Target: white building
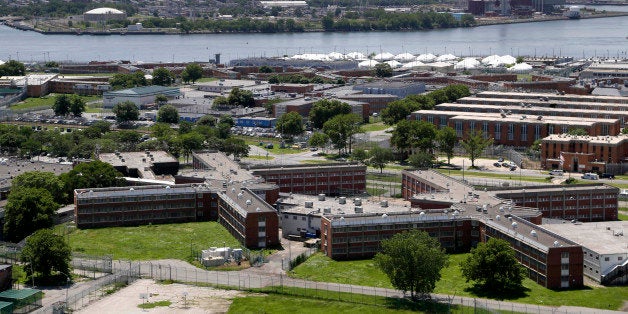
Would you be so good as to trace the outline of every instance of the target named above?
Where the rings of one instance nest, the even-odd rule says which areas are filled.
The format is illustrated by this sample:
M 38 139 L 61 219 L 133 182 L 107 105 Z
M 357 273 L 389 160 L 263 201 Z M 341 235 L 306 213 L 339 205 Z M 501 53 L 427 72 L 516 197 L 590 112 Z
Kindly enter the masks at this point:
M 147 105 L 155 103 L 155 97 L 158 95 L 163 95 L 170 99 L 178 98 L 182 95 L 179 88 L 167 87 L 160 86 L 154 85 L 156 86 L 148 86 L 108 92 L 103 93 L 103 107 L 108 109 L 113 108 L 116 104 L 127 101 L 133 102 L 138 108 L 142 109 Z

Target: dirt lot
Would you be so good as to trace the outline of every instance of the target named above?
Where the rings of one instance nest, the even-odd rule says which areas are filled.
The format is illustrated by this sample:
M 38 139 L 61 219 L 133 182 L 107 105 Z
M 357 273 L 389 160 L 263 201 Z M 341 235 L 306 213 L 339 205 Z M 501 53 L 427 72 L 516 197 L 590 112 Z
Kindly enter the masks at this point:
M 232 302 L 233 298 L 244 295 L 244 292 L 191 286 L 180 284 L 157 284 L 153 280 L 141 279 L 113 294 L 93 303 L 77 312 L 78 313 L 182 313 L 190 314 L 193 313 L 223 313 L 227 312 Z M 137 306 L 143 303 L 160 302 L 158 301 L 169 301 L 172 303 L 168 306 L 160 306 L 150 309 L 142 309 Z M 147 296 L 146 301 L 140 298 L 141 295 Z

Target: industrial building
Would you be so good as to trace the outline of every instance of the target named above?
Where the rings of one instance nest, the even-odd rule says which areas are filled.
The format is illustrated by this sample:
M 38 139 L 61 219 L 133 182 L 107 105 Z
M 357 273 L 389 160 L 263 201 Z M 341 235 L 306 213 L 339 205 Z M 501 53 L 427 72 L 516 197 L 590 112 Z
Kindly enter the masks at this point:
M 126 177 L 149 179 L 162 179 L 166 176 L 173 176 L 177 174 L 179 166 L 179 162 L 175 157 L 164 151 L 151 151 L 147 150 L 142 152 L 126 152 L 104 153 L 97 156 L 98 159 L 111 165 Z
M 550 224 L 544 225 L 544 228 L 564 237 L 572 240 L 583 247 L 584 257 L 584 275 L 604 285 L 624 285 L 628 283 L 628 248 L 624 232 L 628 231 L 628 222 L 624 221 L 607 221 L 602 223 L 582 223 L 560 224 Z
M 173 87 L 167 87 L 155 85 L 151 86 L 138 87 L 115 91 L 103 92 L 103 108 L 111 109 L 117 104 L 122 102 L 129 101 L 135 104 L 140 109 L 144 109 L 147 105 L 155 103 L 155 97 L 159 95 L 163 95 L 170 99 L 178 98 L 182 95 L 179 88 Z

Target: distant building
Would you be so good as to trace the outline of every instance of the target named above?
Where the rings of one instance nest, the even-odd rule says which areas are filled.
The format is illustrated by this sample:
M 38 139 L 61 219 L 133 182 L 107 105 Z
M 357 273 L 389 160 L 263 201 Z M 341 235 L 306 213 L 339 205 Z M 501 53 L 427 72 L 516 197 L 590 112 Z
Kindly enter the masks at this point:
M 104 7 L 93 9 L 88 11 L 83 14 L 84 21 L 91 22 L 105 22 L 111 20 L 117 20 L 126 19 L 126 13 L 117 9 Z
M 103 93 L 103 108 L 111 109 L 117 104 L 122 102 L 129 101 L 135 104 L 138 108 L 142 109 L 147 105 L 155 103 L 155 97 L 159 95 L 163 95 L 170 99 L 177 98 L 182 95 L 179 88 L 173 87 L 167 87 L 155 85 L 151 86 L 139 87 L 115 91 L 111 91 Z
M 580 136 L 563 134 L 561 135 L 551 135 L 542 139 L 541 146 L 541 166 L 546 169 L 560 169 L 568 171 L 583 172 L 610 172 L 619 174 L 623 174 L 623 170 L 615 171 L 613 167 L 609 167 L 610 164 L 621 165 L 628 160 L 628 135 L 621 134 L 616 136 Z
M 409 95 L 418 94 L 424 93 L 426 91 L 424 83 L 416 82 L 406 82 L 396 81 L 392 82 L 384 81 L 380 81 L 378 82 L 368 83 L 354 86 L 353 89 L 358 90 L 365 94 L 387 94 L 394 95 L 400 98 L 404 98 Z

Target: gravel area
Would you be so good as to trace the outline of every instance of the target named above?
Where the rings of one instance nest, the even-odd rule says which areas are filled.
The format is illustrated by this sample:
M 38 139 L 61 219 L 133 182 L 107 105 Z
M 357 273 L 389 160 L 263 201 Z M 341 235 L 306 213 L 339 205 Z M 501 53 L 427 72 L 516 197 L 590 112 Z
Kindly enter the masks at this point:
M 152 280 L 144 279 L 140 279 L 113 294 L 95 302 L 75 313 L 182 313 L 190 314 L 195 313 L 226 313 L 231 305 L 233 298 L 246 295 L 243 292 L 231 290 L 222 290 L 206 287 L 199 287 L 180 284 L 159 284 Z M 172 303 L 168 306 L 158 306 L 151 309 L 142 309 L 137 306 L 143 303 L 160 302 L 158 301 L 169 301 Z M 147 299 L 141 299 L 140 295 L 147 296 Z

